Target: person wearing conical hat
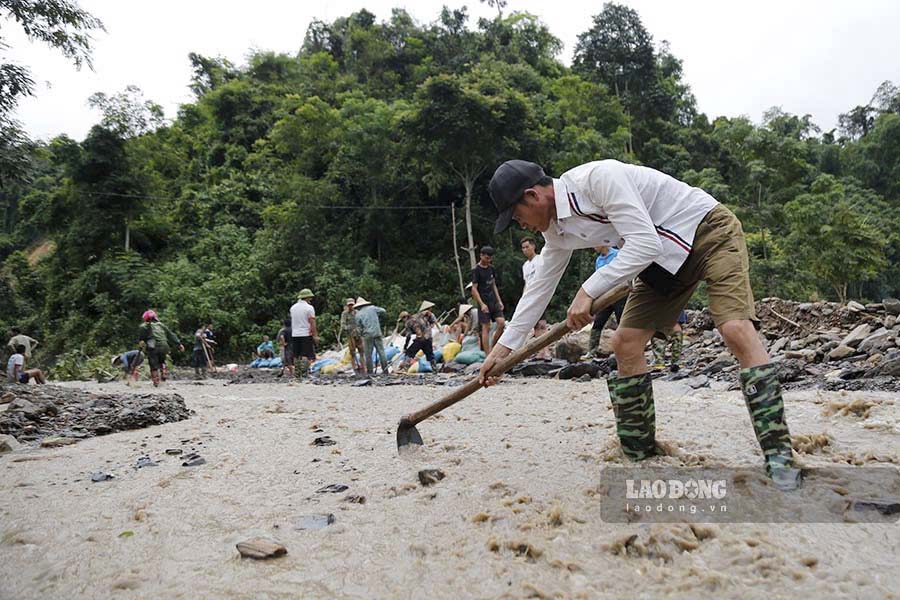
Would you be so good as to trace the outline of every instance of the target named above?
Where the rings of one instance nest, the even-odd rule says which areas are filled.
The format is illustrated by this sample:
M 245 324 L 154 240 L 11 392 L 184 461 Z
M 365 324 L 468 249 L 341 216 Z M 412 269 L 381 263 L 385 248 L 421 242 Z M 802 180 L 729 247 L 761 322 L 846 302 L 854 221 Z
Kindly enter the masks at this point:
M 406 320 L 406 326 L 404 332 L 406 336 L 404 348 L 407 359 L 410 363 L 419 351 L 422 351 L 434 370 L 436 369 L 432 341 L 432 328 L 437 324 L 437 320 L 431 311 L 435 304 L 426 300 L 421 303 L 418 312 Z M 411 341 L 413 334 L 416 340 Z
M 386 310 L 381 307 L 375 306 L 361 296 L 355 300 L 356 316 L 356 322 L 362 339 L 365 364 L 368 374 L 375 375 L 376 368 L 373 355 L 376 352 L 381 365 L 383 374 L 388 375 L 390 371 L 384 346 L 381 320 L 387 315 Z
M 355 299 L 351 297 L 346 299 L 343 310 L 341 315 L 339 335 L 344 336 L 345 335 L 352 366 L 355 373 L 364 375 L 366 372 L 366 364 L 364 360 L 362 340 L 356 320 Z
M 453 340 L 461 344 L 463 340 L 466 336 L 473 335 L 477 337 L 479 326 L 477 315 L 477 311 L 473 305 L 464 303 L 459 306 L 457 318 L 450 324 L 448 330 Z
M 305 288 L 299 292 L 297 301 L 290 309 L 291 320 L 292 350 L 296 363 L 295 376 L 304 377 L 308 372 L 309 364 L 316 359 L 315 340 L 318 336 L 316 325 L 316 313 L 314 308 L 308 301 L 315 296 L 309 288 Z

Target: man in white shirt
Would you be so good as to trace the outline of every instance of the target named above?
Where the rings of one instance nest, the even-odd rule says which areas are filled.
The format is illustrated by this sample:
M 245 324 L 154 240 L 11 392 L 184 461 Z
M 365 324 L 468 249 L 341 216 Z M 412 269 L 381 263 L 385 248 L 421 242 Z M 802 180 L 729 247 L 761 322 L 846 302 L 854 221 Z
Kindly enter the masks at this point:
M 297 302 L 290 308 L 291 322 L 291 340 L 294 359 L 297 363 L 295 373 L 298 377 L 305 376 L 308 372 L 309 363 L 316 361 L 315 340 L 317 336 L 315 308 L 307 301 L 315 296 L 310 289 L 306 288 L 299 293 Z
M 592 300 L 618 285 L 639 279 L 629 297 L 613 342 L 619 374 L 607 382 L 617 421 L 617 432 L 625 455 L 636 461 L 655 455 L 655 412 L 651 380 L 643 349 L 657 331 L 667 335 L 699 282 L 706 281 L 710 312 L 729 349 L 739 361 L 741 386 L 763 454 L 767 473 L 779 489 L 792 490 L 800 485 L 800 471 L 793 467 L 790 437 L 785 420 L 780 384 L 754 326 L 757 321 L 749 279 L 749 261 L 741 225 L 733 213 L 701 189 L 695 188 L 653 169 L 610 160 L 596 161 L 570 169 L 557 180 L 546 176 L 540 166 L 526 161 L 510 160 L 498 167 L 490 183 L 490 193 L 499 214 L 494 233 L 503 232 L 514 220 L 525 229 L 542 232 L 546 242 L 542 254 L 544 263 L 527 286 L 508 327 L 481 368 L 481 382 L 490 386 L 497 378 L 486 376 L 497 362 L 522 345 L 529 332 L 549 304 L 574 250 L 610 244 L 622 247 L 615 261 L 592 274 L 581 286 L 567 311 L 567 325 L 576 330 L 591 322 Z
M 520 243 L 521 250 L 526 259 L 522 266 L 523 279 L 526 287 L 535 274 L 540 265 L 543 263 L 543 258 L 537 251 L 536 239 L 527 235 Z M 534 328 L 533 333 L 535 337 L 538 337 L 547 331 L 548 327 L 545 317 L 541 316 Z M 550 352 L 549 348 L 545 348 L 538 353 L 537 358 L 546 359 L 550 359 Z

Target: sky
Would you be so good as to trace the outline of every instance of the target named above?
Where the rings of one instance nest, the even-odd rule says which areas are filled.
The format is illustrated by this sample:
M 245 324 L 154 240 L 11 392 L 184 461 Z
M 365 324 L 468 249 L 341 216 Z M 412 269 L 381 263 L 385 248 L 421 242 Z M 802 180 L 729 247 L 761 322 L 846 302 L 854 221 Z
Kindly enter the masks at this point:
M 777 0 L 736 1 L 686 0 L 618 0 L 637 10 L 655 42 L 668 41 L 674 55 L 683 60 L 685 77 L 697 99 L 699 109 L 711 117 L 744 115 L 759 123 L 765 110 L 775 105 L 792 114 L 809 114 L 824 131 L 835 127 L 838 115 L 857 105 L 866 103 L 882 80 L 900 81 L 900 38 L 895 31 L 900 19 L 900 3 L 895 0 Z M 496 10 L 475 0 L 303 0 L 298 2 L 210 0 L 158 0 L 152 4 L 108 0 L 80 0 L 79 5 L 104 21 L 107 31 L 95 34 L 92 69 L 78 70 L 57 52 L 29 42 L 15 23 L 3 21 L 3 35 L 11 47 L 1 58 L 28 65 L 37 84 L 36 97 L 23 99 L 16 114 L 32 138 L 48 139 L 63 132 L 80 141 L 100 115 L 86 105 L 88 96 L 97 91 L 113 95 L 132 83 L 143 89 L 145 97 L 163 105 L 167 118 L 175 118 L 179 104 L 191 101 L 189 52 L 225 57 L 241 65 L 253 49 L 296 54 L 309 22 L 316 17 L 328 22 L 364 8 L 386 21 L 393 7 L 405 8 L 420 25 L 436 21 L 442 6 L 468 6 L 472 27 L 480 16 L 494 17 Z M 591 27 L 593 15 L 601 11 L 602 2 L 510 0 L 506 11 L 526 11 L 538 16 L 565 45 L 559 58 L 569 65 L 578 35 Z

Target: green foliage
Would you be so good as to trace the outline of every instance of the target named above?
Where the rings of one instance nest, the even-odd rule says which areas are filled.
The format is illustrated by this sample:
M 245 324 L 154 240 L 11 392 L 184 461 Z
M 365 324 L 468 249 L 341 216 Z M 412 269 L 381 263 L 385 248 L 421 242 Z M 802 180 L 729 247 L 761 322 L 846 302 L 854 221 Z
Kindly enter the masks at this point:
M 296 56 L 258 50 L 240 67 L 220 57 L 189 56 L 195 100 L 182 106 L 174 120 L 162 126 L 158 107 L 133 87 L 113 96 L 94 95 L 102 119 L 82 141 L 62 137 L 34 144 L 0 119 L 0 328 L 18 325 L 42 342 L 41 351 L 57 358 L 54 377 L 101 377 L 112 353 L 135 348 L 141 313 L 152 306 L 190 348 L 192 334 L 205 320 L 214 323 L 220 360 L 246 359 L 264 334 L 274 337 L 301 288 L 313 288 L 322 342 L 333 344 L 345 297 L 361 295 L 388 310 L 387 332 L 400 310 L 414 310 L 424 298 L 437 304 L 439 314 L 461 301 L 454 254 L 459 251 L 466 281 L 476 247 L 489 242 L 497 249 L 494 266 L 509 316 L 522 290 L 519 230 L 493 237 L 494 212 L 486 187 L 494 167 L 516 156 L 540 162 L 552 176 L 589 160 L 610 158 L 652 166 L 708 191 L 739 214 L 746 232 L 755 295 L 876 299 L 900 292 L 900 94 L 890 81 L 881 85 L 867 105 L 848 111 L 840 133 L 821 133 L 810 118 L 770 108 L 762 122 L 698 114 L 680 62 L 665 43 L 655 45 L 635 10 L 608 2 L 579 38 L 572 69 L 559 62 L 560 42 L 534 14 L 504 11 L 505 2 L 492 2 L 498 16 L 469 24 L 466 9 L 443 9 L 434 23 L 422 26 L 399 8 L 382 21 L 365 9 L 329 23 L 313 21 Z M 552 320 L 562 319 L 575 289 L 593 272 L 593 252 L 576 252 L 547 313 Z M 29 11 L 74 4 L 23 3 Z M 450 205 L 457 207 L 456 238 L 452 234 Z M 702 288 L 691 301 L 695 307 L 706 301 Z M 99 23 L 83 21 L 77 36 Z M 187 362 L 189 354 L 174 353 L 174 362 Z

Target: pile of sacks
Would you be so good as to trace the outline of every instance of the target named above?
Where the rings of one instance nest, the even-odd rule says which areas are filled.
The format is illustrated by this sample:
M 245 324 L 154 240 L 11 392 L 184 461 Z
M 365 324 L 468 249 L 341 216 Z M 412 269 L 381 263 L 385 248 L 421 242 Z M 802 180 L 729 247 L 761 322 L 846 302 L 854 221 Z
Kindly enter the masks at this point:
M 847 380 L 879 378 L 900 378 L 900 300 L 888 298 L 879 303 L 863 304 L 851 300 L 846 306 L 830 302 L 796 302 L 774 298 L 764 298 L 756 304 L 757 314 L 761 322 L 761 333 L 772 361 L 778 364 L 782 382 L 795 381 L 807 378 L 823 378 L 827 380 Z M 685 328 L 685 341 L 681 368 L 689 375 L 723 378 L 739 368 L 714 326 L 708 308 L 700 311 L 688 311 L 689 321 Z

